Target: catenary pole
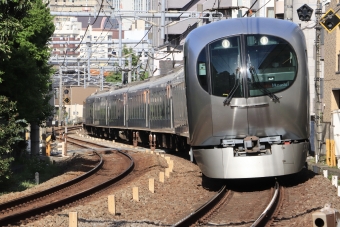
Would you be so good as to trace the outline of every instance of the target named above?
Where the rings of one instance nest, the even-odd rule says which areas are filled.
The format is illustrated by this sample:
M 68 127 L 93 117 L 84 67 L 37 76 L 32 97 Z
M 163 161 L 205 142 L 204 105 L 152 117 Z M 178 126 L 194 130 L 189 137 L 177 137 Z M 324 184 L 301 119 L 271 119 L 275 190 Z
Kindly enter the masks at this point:
M 59 127 L 60 127 L 61 127 L 62 113 L 62 66 L 60 63 L 59 68 L 59 79 L 60 77 L 59 82 L 59 116 L 58 123 Z M 60 128 L 58 128 L 60 129 L 62 128 Z
M 315 136 L 314 134 L 315 142 L 315 158 L 317 164 L 321 153 L 322 143 L 322 135 L 321 114 L 321 100 L 320 79 L 321 81 L 320 74 L 320 43 L 321 29 L 320 20 L 322 13 L 322 9 L 321 5 L 320 0 L 317 0 L 317 8 L 315 13 L 316 17 L 316 24 L 315 28 L 316 30 L 315 47 L 316 51 L 315 62 L 315 90 L 316 94 L 315 101 L 315 130 L 314 128 Z

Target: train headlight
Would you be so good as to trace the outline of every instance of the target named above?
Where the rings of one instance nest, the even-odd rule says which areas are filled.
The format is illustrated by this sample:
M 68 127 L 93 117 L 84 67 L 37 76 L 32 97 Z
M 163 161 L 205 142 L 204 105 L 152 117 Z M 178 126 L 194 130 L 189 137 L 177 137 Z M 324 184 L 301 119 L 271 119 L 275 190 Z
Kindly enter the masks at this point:
M 222 41 L 222 46 L 225 48 L 229 48 L 230 47 L 230 43 L 228 39 L 227 41 L 226 39 Z
M 268 44 L 268 38 L 266 36 L 262 36 L 264 37 L 261 37 L 260 42 L 263 46 L 264 45 Z

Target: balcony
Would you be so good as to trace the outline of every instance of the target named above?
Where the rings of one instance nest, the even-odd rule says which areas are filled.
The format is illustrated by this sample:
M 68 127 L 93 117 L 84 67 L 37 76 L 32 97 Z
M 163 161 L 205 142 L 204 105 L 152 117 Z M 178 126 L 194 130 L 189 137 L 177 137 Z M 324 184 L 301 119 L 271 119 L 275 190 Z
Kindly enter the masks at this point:
M 276 1 L 275 4 L 275 14 L 283 14 L 284 12 L 284 1 Z

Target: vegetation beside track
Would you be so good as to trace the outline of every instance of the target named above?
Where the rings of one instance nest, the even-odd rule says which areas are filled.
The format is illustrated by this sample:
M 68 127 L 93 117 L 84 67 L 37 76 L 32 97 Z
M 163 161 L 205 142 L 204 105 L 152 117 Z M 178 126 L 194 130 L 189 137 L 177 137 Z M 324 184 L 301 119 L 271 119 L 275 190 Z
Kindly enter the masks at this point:
M 15 192 L 22 191 L 35 186 L 36 185 L 35 178 L 35 173 L 38 172 L 39 174 L 39 183 L 42 183 L 65 172 L 65 165 L 53 164 L 51 161 L 42 159 L 38 156 L 30 157 L 28 154 L 15 160 L 12 164 L 11 178 L 5 180 L 0 186 L 0 195 L 6 194 L 11 192 Z

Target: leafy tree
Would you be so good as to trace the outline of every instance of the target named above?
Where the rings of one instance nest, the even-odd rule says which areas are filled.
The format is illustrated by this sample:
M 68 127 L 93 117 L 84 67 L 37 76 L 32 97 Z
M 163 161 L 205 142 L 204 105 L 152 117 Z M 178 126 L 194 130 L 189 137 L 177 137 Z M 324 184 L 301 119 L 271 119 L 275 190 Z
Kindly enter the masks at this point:
M 48 8 L 43 4 L 41 0 L 31 0 L 31 9 L 26 13 L 22 12 L 23 17 L 17 27 L 18 29 L 16 34 L 13 34 L 13 37 L 6 42 L 10 52 L 10 58 L 4 58 L 0 63 L 0 69 L 3 73 L 1 76 L 3 81 L 0 85 L 0 95 L 4 95 L 16 102 L 20 118 L 25 119 L 31 123 L 35 122 L 40 123 L 50 116 L 53 110 L 53 106 L 49 105 L 50 96 L 48 95 L 50 90 L 49 86 L 53 69 L 48 64 L 48 60 L 50 56 L 50 52 L 47 43 L 54 31 L 53 19 Z
M 134 53 L 132 48 L 127 48 L 125 44 L 122 52 L 122 56 L 127 56 L 131 55 L 132 61 L 132 66 L 134 69 L 138 65 L 139 57 Z M 108 82 L 121 82 L 122 80 L 122 72 L 120 71 L 116 72 L 109 73 L 111 74 L 104 79 Z M 140 79 L 143 80 L 147 78 L 147 73 L 142 73 L 144 74 L 140 75 Z M 125 67 L 129 66 L 128 65 L 128 61 L 125 61 Z M 142 67 L 141 69 L 143 69 Z
M 11 174 L 10 165 L 13 160 L 11 153 L 13 149 L 22 139 L 22 134 L 24 131 L 24 126 L 19 122 L 26 123 L 23 121 L 17 120 L 17 116 L 16 103 L 9 100 L 6 96 L 0 95 L 0 167 L 0 185 L 4 185 L 4 182 L 9 179 Z M 5 0 L 0 2 L 0 62 L 8 61 L 11 57 L 12 51 L 11 43 L 16 37 L 17 33 L 23 29 L 21 22 L 27 15 L 28 11 L 31 7 L 30 1 L 24 0 Z M 0 85 L 3 80 L 2 78 L 5 72 L 0 67 Z
M 13 160 L 11 153 L 13 149 L 18 142 L 23 140 L 22 135 L 24 131 L 24 126 L 26 122 L 22 120 L 17 120 L 17 112 L 15 102 L 11 102 L 5 96 L 0 96 L 0 156 L 1 154 L 0 163 L 0 184 L 1 184 L 10 178 L 11 173 L 10 168 L 10 164 Z
M 13 39 L 17 33 L 19 31 L 23 28 L 20 22 L 27 14 L 28 10 L 30 9 L 31 5 L 30 1 L 26 0 L 4 0 L 0 2 L 0 57 L 2 61 L 5 58 L 10 58 L 10 50 L 9 41 Z M 1 83 L 1 77 L 0 80 Z
M 49 116 L 53 109 L 49 104 L 49 86 L 52 69 L 47 63 L 50 55 L 49 49 L 47 43 L 54 31 L 54 27 L 49 10 L 40 0 L 4 0 L 0 2 L 0 92 L 0 179 L 0 183 L 9 178 L 10 174 L 10 164 L 13 160 L 13 150 L 20 151 L 19 145 L 23 137 L 24 127 L 29 122 L 41 123 Z
M 125 44 L 124 46 L 123 50 L 123 54 L 122 54 L 123 56 L 130 55 L 131 55 L 132 59 L 132 67 L 137 66 L 139 58 L 136 54 L 135 56 L 135 53 L 134 53 L 132 48 L 127 48 Z M 126 66 L 128 66 L 128 62 L 126 60 L 125 65 Z
M 104 79 L 108 82 L 120 82 L 122 81 L 121 76 L 122 76 L 121 72 L 115 71 L 117 72 L 112 72 Z

